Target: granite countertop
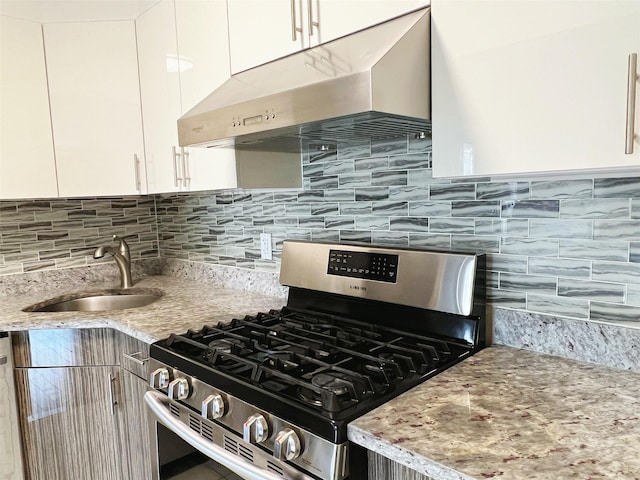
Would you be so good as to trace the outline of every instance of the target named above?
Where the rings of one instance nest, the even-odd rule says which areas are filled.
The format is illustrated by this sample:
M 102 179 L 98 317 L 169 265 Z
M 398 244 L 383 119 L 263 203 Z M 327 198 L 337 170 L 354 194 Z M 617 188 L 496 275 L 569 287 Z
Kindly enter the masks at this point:
M 118 288 L 118 283 L 109 282 L 95 283 L 81 287 L 70 287 L 54 286 L 14 295 L 0 297 L 0 330 L 8 331 L 53 328 L 80 328 L 109 327 L 117 329 L 135 338 L 150 343 L 166 337 L 171 333 L 181 333 L 190 328 L 198 328 L 205 324 L 215 323 L 275 308 L 281 308 L 286 302 L 285 297 L 277 297 L 244 291 L 239 289 L 222 287 L 182 278 L 158 275 L 139 278 L 136 282 L 134 288 L 139 289 L 160 289 L 164 294 L 160 299 L 149 305 L 137 308 L 114 311 L 80 312 L 23 312 L 22 309 L 32 304 L 68 293 L 84 291 L 97 292 Z
M 640 374 L 507 347 L 491 347 L 480 352 L 353 422 L 349 427 L 349 439 L 438 480 L 502 478 L 511 480 L 556 479 L 640 479 Z
M 496 346 L 485 349 L 353 422 L 347 428 L 350 440 L 437 480 L 502 478 L 511 480 L 558 479 L 640 479 L 640 456 L 636 453 L 640 440 L 640 374 L 513 348 Z M 54 283 L 11 293 L 0 296 L 0 330 L 29 330 L 41 328 L 114 328 L 150 344 L 173 333 L 284 306 L 285 297 L 254 293 L 238 288 L 228 288 L 180 277 L 159 275 L 139 278 L 134 288 L 163 290 L 164 294 L 160 300 L 144 307 L 117 311 L 27 313 L 22 308 L 67 293 L 86 291 L 97 292 L 118 287 L 113 281 L 80 285 Z

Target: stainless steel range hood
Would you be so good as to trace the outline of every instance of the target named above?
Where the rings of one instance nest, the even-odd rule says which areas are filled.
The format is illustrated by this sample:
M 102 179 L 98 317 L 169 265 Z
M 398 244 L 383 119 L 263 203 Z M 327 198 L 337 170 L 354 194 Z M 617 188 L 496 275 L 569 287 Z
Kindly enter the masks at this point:
M 255 170 L 254 166 L 271 156 L 274 163 L 286 153 L 292 161 L 300 161 L 299 155 L 312 142 L 323 144 L 402 135 L 430 134 L 430 80 L 429 9 L 423 9 L 338 39 L 236 74 L 178 120 L 180 146 L 235 147 L 237 160 L 248 152 L 254 162 L 244 170 Z

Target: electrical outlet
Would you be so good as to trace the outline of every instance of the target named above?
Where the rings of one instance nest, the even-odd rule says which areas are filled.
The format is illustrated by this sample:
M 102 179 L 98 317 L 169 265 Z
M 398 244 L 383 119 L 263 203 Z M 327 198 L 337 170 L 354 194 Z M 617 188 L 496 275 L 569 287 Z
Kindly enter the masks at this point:
M 271 234 L 269 233 L 260 233 L 261 258 L 264 259 L 272 260 L 272 255 Z

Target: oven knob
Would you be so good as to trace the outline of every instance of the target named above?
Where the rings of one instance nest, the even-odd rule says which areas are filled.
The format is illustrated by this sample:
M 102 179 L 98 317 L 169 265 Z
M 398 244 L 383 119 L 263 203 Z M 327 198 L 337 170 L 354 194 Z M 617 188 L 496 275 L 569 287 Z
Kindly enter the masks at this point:
M 153 388 L 168 388 L 170 381 L 170 376 L 169 372 L 167 368 L 162 368 L 162 367 L 153 371 L 150 378 L 150 386 Z
M 243 439 L 249 443 L 262 443 L 269 437 L 269 426 L 265 417 L 261 414 L 254 414 L 247 419 L 244 423 L 243 430 Z
M 201 414 L 205 419 L 216 419 L 222 417 L 225 413 L 226 406 L 223 397 L 219 394 L 212 394 L 207 397 L 202 403 Z
M 168 392 L 168 398 L 175 400 L 183 400 L 188 397 L 190 392 L 189 383 L 186 378 L 179 378 L 174 380 L 169 383 Z
M 273 453 L 274 457 L 280 460 L 294 460 L 300 455 L 302 450 L 300 440 L 297 434 L 291 429 L 285 429 L 278 433 L 274 442 L 274 451 Z

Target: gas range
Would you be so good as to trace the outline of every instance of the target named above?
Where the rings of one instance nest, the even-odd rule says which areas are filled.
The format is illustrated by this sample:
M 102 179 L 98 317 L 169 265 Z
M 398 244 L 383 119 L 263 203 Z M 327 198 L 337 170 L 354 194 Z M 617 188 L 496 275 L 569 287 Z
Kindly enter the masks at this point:
M 291 287 L 286 307 L 172 335 L 150 346 L 150 381 L 154 391 L 147 393 L 149 405 L 155 395 L 156 412 L 161 416 L 172 415 L 200 437 L 198 443 L 207 442 L 233 453 L 266 476 L 240 475 L 244 478 L 281 478 L 336 480 L 356 478 L 347 438 L 348 423 L 478 351 L 485 343 L 484 257 L 480 255 L 368 246 L 284 241 L 280 282 Z

